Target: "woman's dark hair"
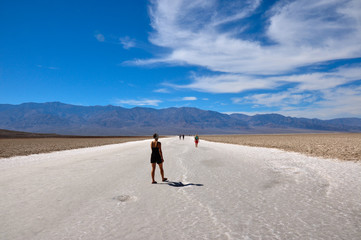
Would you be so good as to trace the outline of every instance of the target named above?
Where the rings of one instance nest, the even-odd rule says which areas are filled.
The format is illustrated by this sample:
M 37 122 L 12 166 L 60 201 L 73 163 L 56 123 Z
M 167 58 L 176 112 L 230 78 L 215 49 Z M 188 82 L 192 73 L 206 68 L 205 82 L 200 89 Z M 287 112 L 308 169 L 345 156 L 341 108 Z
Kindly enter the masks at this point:
M 154 139 L 159 138 L 159 136 L 156 132 L 153 136 Z

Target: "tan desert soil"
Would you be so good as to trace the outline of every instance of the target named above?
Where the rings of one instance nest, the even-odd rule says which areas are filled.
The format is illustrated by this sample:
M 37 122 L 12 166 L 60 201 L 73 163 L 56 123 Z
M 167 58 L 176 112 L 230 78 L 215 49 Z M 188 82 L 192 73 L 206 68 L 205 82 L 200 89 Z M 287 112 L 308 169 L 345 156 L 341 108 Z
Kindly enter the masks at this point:
M 9 157 L 51 152 L 56 151 L 98 146 L 121 143 L 125 142 L 141 140 L 147 139 L 149 137 L 116 137 L 108 138 L 104 137 L 95 138 L 97 137 L 89 138 L 79 138 L 77 137 L 61 138 L 0 138 L 0 158 L 5 158 Z
M 361 133 L 336 133 L 334 134 L 293 134 L 271 135 L 228 135 L 202 136 L 199 138 L 209 141 L 227 143 L 251 146 L 259 147 L 276 148 L 288 151 L 298 152 L 312 156 L 327 158 L 335 158 L 343 160 L 361 161 Z

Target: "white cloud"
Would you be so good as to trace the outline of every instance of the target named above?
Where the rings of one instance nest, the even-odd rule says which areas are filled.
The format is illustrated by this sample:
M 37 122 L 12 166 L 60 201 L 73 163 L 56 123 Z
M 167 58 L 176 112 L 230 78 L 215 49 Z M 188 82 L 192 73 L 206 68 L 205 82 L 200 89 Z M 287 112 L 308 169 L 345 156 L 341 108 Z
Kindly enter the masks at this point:
M 182 100 L 187 101 L 193 101 L 197 100 L 197 97 L 183 97 Z
M 191 1 L 183 0 L 173 1 L 161 0 L 153 3 L 151 11 L 152 26 L 155 30 L 150 39 L 153 44 L 172 49 L 171 54 L 158 59 L 145 60 L 136 62 L 136 64 L 144 64 L 157 62 L 184 63 L 206 67 L 213 71 L 219 71 L 228 73 L 257 74 L 279 74 L 286 73 L 294 68 L 319 62 L 337 59 L 359 57 L 361 53 L 361 16 L 357 15 L 355 9 L 361 10 L 361 5 L 358 0 L 340 1 L 336 0 L 312 1 L 314 0 L 283 1 L 283 5 L 279 4 L 270 12 L 268 28 L 265 35 L 276 43 L 272 45 L 263 45 L 259 42 L 236 36 L 235 34 L 241 35 L 238 28 L 226 31 L 219 27 L 220 19 L 234 20 L 251 15 L 258 4 L 253 5 L 251 1 L 237 1 L 238 5 L 237 11 L 222 11 L 222 6 L 228 6 L 218 1 Z
M 287 91 L 271 94 L 255 94 L 240 98 L 232 98 L 233 103 L 244 104 L 252 104 L 259 107 L 276 107 L 280 109 L 276 112 L 287 116 L 302 117 L 309 117 L 311 118 L 316 117 L 324 119 L 347 117 L 360 117 L 361 113 L 361 86 L 356 87 L 352 86 L 340 87 L 332 89 L 328 89 L 315 92 L 304 93 L 296 92 L 287 92 Z
M 253 14 L 253 11 L 257 9 L 261 3 L 261 0 L 250 0 L 246 1 L 237 1 L 229 2 L 226 4 L 222 6 L 223 5 L 218 5 L 219 8 L 217 10 L 218 14 L 213 15 L 212 18 L 213 18 L 212 23 L 213 26 L 218 26 L 224 24 L 226 24 L 248 17 Z
M 293 91 L 312 91 L 332 88 L 351 82 L 361 79 L 361 64 L 348 67 L 341 67 L 329 72 L 321 72 L 300 74 L 273 76 L 261 76 L 234 74 L 226 74 L 203 76 L 192 75 L 193 82 L 186 85 L 179 85 L 167 83 L 163 84 L 175 88 L 184 88 L 191 89 L 203 92 L 220 93 L 237 93 L 248 90 L 261 89 L 273 89 L 288 83 L 293 83 L 297 84 Z
M 100 42 L 104 42 L 105 40 L 105 38 L 103 34 L 97 33 L 96 35 L 95 33 L 95 38 Z
M 344 102 L 359 100 L 358 96 L 359 92 L 345 91 L 349 96 L 331 98 L 330 93 L 336 94 L 337 89 L 348 83 L 361 79 L 361 66 L 357 65 L 341 67 L 333 70 L 315 70 L 294 74 L 301 67 L 307 67 L 323 63 L 327 65 L 328 61 L 361 57 L 361 1 L 357 0 L 280 0 L 268 11 L 263 14 L 264 32 L 261 33 L 262 40 L 253 37 L 246 34 L 250 26 L 247 18 L 258 12 L 261 1 L 236 1 L 226 2 L 219 0 L 160 0 L 151 2 L 150 10 L 151 24 L 154 30 L 151 34 L 149 40 L 154 44 L 168 49 L 170 53 L 155 58 L 132 61 L 135 65 L 157 64 L 167 63 L 167 64 L 200 66 L 208 69 L 215 74 L 194 74 L 191 78 L 191 83 L 182 85 L 167 83 L 168 87 L 191 89 L 198 91 L 216 93 L 237 93 L 257 89 L 269 90 L 281 89 L 283 85 L 291 83 L 295 86 L 290 89 L 288 93 L 282 92 L 270 94 L 260 94 L 249 97 L 248 102 L 265 106 L 280 106 L 283 111 L 295 113 L 302 110 L 307 114 L 307 109 L 299 108 L 295 110 L 292 106 L 299 104 L 315 101 L 316 107 L 327 109 L 326 113 L 346 112 L 342 108 L 361 116 L 361 109 L 345 106 Z M 320 93 L 325 104 L 318 98 L 308 95 L 311 93 Z M 315 113 L 313 108 L 309 113 Z M 348 104 L 353 105 L 353 101 Z
M 59 68 L 58 67 L 54 67 L 50 66 L 49 68 L 49 66 L 37 65 L 35 65 L 39 68 L 42 68 L 52 70 L 58 70 Z
M 117 37 L 112 35 L 106 37 L 102 34 L 97 32 L 94 36 L 99 42 L 105 42 L 113 44 L 120 44 L 122 45 L 124 49 L 129 49 L 135 47 L 136 47 L 136 40 L 131 38 L 128 36 L 121 37 Z
M 298 90 L 317 90 L 328 89 L 332 88 L 357 80 L 361 79 L 361 65 L 356 65 L 352 67 L 341 67 L 329 72 L 320 72 L 305 74 L 301 74 L 282 77 L 276 78 L 286 82 L 290 82 L 299 83 Z
M 323 92 L 324 96 L 322 101 L 318 102 L 315 109 L 318 109 L 317 114 L 321 117 L 325 118 L 336 117 L 360 117 L 361 113 L 361 86 L 356 87 L 344 87 L 335 89 L 327 90 Z M 310 115 L 312 115 L 312 111 L 310 111 Z
M 171 92 L 167 89 L 165 88 L 162 88 L 154 90 L 154 92 L 161 93 L 169 93 Z
M 232 99 L 233 103 L 250 103 L 263 106 L 270 107 L 284 107 L 292 105 L 298 105 L 302 103 L 310 103 L 316 100 L 317 98 L 318 97 L 310 93 L 297 93 L 286 91 L 285 92 L 261 94 L 256 94 L 248 96 L 241 98 L 234 98 Z
M 122 45 L 124 49 L 128 49 L 132 48 L 136 46 L 136 44 L 135 40 L 132 39 L 127 36 L 119 38 L 119 40 Z
M 117 100 L 116 103 L 120 105 L 124 105 L 141 106 L 158 106 L 158 104 L 162 102 L 161 100 L 149 99 L 143 99 L 141 100 Z
M 360 1 L 354 0 L 322 0 L 318 1 L 310 0 L 302 0 L 289 2 L 285 5 L 281 6 L 279 5 L 273 9 L 274 14 L 271 18 L 267 34 L 271 38 L 282 45 L 288 47 L 292 45 L 295 47 L 308 47 L 312 50 L 321 51 L 329 57 L 333 55 L 337 56 L 338 54 L 351 56 L 354 54 L 349 50 L 354 49 L 360 53 L 360 49 L 355 40 L 360 39 L 360 27 L 358 22 L 361 18 L 360 15 L 356 16 L 350 6 L 360 10 L 361 5 Z M 341 49 L 334 49 L 333 53 L 326 53 L 329 50 L 337 46 Z M 351 47 L 345 46 L 345 43 L 349 43 Z
M 254 89 L 271 89 L 279 85 L 275 82 L 269 81 L 267 79 L 263 79 L 259 78 L 259 79 L 248 76 L 239 75 L 235 74 L 220 74 L 222 75 L 202 76 L 193 76 L 193 82 L 187 85 L 164 84 L 176 88 L 188 88 L 203 92 L 222 93 L 235 93 L 247 90 Z

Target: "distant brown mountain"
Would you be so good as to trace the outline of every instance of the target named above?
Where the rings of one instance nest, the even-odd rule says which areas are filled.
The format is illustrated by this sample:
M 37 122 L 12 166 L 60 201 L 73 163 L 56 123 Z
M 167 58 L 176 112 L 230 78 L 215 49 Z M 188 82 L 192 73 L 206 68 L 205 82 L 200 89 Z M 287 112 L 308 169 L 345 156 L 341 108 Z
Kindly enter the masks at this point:
M 179 108 L 155 109 L 138 107 L 130 109 L 114 106 L 77 106 L 55 102 L 51 103 L 26 103 L 18 105 L 0 104 L 0 128 L 10 130 L 38 133 L 52 133 L 68 135 L 108 136 L 141 135 L 149 135 L 155 132 L 162 134 L 215 134 L 270 133 L 311 132 L 329 131 L 336 132 L 361 132 L 361 118 L 346 118 L 326 120 L 287 117 L 277 114 L 264 114 L 252 116 L 237 114 L 228 115 L 217 112 L 185 107 Z

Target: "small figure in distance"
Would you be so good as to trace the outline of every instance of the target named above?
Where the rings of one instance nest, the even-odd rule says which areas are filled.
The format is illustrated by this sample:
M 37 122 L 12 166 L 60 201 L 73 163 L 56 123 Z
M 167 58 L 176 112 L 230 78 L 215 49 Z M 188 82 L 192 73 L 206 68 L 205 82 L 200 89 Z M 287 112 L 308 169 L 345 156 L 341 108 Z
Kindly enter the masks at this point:
M 155 180 L 155 173 L 156 165 L 157 163 L 160 169 L 160 172 L 162 179 L 163 182 L 167 181 L 167 178 L 164 177 L 163 163 L 164 161 L 161 148 L 161 144 L 162 143 L 158 142 L 159 136 L 156 132 L 153 136 L 154 140 L 151 143 L 152 154 L 151 155 L 151 159 L 152 171 L 151 169 L 152 184 L 156 184 L 157 183 Z
M 185 135 L 183 134 L 182 136 L 184 141 Z
M 179 135 L 179 140 L 181 140 L 182 135 Z
M 195 147 L 198 147 L 199 139 L 199 137 L 196 133 L 194 140 L 195 138 Z

